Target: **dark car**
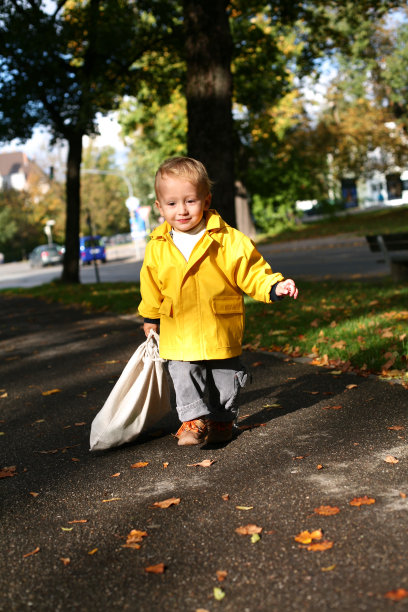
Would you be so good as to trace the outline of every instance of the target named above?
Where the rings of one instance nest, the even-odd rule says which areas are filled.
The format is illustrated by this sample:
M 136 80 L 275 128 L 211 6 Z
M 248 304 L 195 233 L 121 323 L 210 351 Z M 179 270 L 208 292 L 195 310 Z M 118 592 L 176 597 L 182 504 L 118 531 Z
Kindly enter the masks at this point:
M 29 258 L 30 266 L 33 267 L 44 267 L 44 266 L 61 264 L 63 260 L 63 250 L 61 246 L 56 244 L 47 244 L 38 246 L 30 253 Z
M 86 264 L 90 265 L 92 261 L 99 260 L 103 263 L 107 262 L 106 261 L 106 250 L 102 240 L 101 241 L 101 236 L 97 235 L 98 236 L 86 236 L 80 237 L 80 260 L 82 264 Z

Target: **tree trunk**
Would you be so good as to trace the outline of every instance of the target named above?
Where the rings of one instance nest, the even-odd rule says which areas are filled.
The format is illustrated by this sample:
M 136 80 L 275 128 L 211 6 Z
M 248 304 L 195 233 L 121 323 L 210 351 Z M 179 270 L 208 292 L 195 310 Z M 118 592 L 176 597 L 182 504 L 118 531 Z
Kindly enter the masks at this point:
M 66 249 L 65 253 L 63 271 L 61 280 L 66 283 L 79 283 L 79 241 L 80 219 L 80 172 L 82 157 L 82 133 L 73 133 L 68 139 L 68 147 L 67 172 L 66 183 L 67 211 L 66 218 L 65 243 Z
M 185 47 L 187 66 L 187 83 L 186 87 L 188 126 L 188 155 L 198 159 L 206 166 L 210 177 L 215 183 L 213 194 L 213 205 L 228 223 L 235 225 L 234 192 L 234 168 L 232 106 L 232 78 L 231 69 L 232 41 L 227 12 L 228 0 L 183 0 L 186 39 Z

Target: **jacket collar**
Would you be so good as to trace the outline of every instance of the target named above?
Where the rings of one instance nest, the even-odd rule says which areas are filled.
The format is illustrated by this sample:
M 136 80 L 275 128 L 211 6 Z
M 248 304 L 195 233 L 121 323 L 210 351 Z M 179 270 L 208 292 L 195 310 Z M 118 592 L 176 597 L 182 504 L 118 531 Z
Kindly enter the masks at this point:
M 215 209 L 210 209 L 204 212 L 204 217 L 206 221 L 206 230 L 210 232 L 213 231 L 217 231 L 223 228 L 227 225 Z M 170 225 L 166 221 L 156 228 L 150 235 L 150 239 L 163 239 L 172 229 Z

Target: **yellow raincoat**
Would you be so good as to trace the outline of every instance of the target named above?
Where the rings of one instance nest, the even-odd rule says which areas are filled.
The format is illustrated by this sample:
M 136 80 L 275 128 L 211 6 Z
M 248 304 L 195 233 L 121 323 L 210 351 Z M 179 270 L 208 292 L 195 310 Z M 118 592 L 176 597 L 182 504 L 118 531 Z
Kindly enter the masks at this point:
M 241 354 L 244 323 L 243 292 L 264 303 L 270 303 L 270 292 L 272 285 L 284 279 L 280 273 L 274 273 L 248 237 L 225 223 L 215 210 L 210 210 L 205 213 L 207 230 L 195 246 L 187 262 L 173 242 L 170 233 L 171 227 L 166 221 L 153 231 L 147 247 L 141 273 L 141 288 L 142 300 L 139 306 L 139 312 L 144 318 L 160 319 L 160 354 L 162 358 L 173 360 L 188 361 L 230 358 Z

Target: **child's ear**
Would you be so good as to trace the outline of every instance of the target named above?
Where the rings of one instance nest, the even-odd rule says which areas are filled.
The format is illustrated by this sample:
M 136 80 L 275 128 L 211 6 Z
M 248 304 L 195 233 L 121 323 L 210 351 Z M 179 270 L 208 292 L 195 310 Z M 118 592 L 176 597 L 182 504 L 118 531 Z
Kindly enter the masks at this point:
M 158 210 L 160 214 L 162 214 L 162 210 L 160 204 L 158 200 L 156 200 L 155 203 L 155 205 Z
M 205 197 L 204 206 L 204 210 L 208 210 L 210 206 L 212 198 L 212 194 L 210 193 L 209 192 L 206 198 Z

